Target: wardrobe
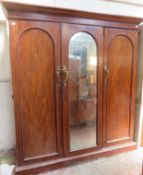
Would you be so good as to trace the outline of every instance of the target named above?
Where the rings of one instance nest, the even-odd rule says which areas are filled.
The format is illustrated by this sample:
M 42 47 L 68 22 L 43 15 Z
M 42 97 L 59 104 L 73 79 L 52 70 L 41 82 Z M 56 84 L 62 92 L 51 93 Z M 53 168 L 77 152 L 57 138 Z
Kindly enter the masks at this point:
M 10 40 L 11 65 L 13 88 L 13 98 L 15 109 L 15 116 L 17 145 L 16 149 L 17 161 L 16 173 L 20 175 L 37 174 L 42 172 L 76 163 L 81 161 L 136 149 L 136 144 L 134 140 L 135 101 L 136 97 L 136 80 L 138 49 L 139 25 L 143 20 L 138 18 L 108 15 L 72 10 L 48 7 L 44 7 L 6 2 L 2 2 L 8 21 Z

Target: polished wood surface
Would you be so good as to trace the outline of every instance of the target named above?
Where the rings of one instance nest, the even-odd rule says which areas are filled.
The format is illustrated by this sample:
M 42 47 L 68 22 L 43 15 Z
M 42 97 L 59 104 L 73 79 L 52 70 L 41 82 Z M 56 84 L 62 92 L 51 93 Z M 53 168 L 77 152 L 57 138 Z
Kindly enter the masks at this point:
M 102 93 L 103 85 L 103 55 L 102 57 L 103 51 L 103 29 L 102 27 L 88 26 L 77 25 L 67 24 L 63 24 L 62 27 L 62 64 L 70 68 L 69 64 L 68 55 L 69 43 L 72 36 L 77 33 L 82 31 L 86 32 L 92 36 L 95 40 L 97 44 L 98 47 L 97 52 L 98 54 L 97 59 L 97 105 L 98 111 L 96 124 L 97 126 L 98 127 L 94 129 L 97 131 L 97 146 L 96 146 L 92 148 L 83 149 L 76 151 L 70 151 L 70 142 L 69 124 L 70 120 L 69 113 L 69 98 L 71 86 L 70 79 L 67 85 L 68 86 L 63 86 L 63 112 L 64 110 L 63 116 L 64 136 L 64 150 L 66 155 L 68 155 L 73 154 L 71 155 L 79 154 L 83 152 L 87 152 L 92 151 L 96 149 L 102 145 L 102 119 L 103 115 L 102 110 L 103 91 Z M 92 107 L 96 109 L 96 105 L 92 105 L 95 107 Z M 89 119 L 89 115 L 85 116 Z M 76 68 L 75 66 L 74 70 Z
M 23 140 L 24 144 L 23 147 L 24 157 L 27 158 L 33 157 L 38 155 L 53 154 L 57 153 L 56 146 L 56 129 L 55 110 L 54 103 L 55 105 L 54 90 L 53 92 L 54 87 L 54 83 L 51 83 L 51 79 L 54 79 L 54 66 L 53 62 L 54 54 L 53 56 L 54 47 L 53 43 L 50 37 L 44 32 L 38 29 L 32 29 L 27 31 L 20 37 L 18 49 L 19 54 L 18 55 L 18 60 L 17 64 L 18 64 L 19 85 L 20 103 L 22 123 L 23 133 Z
M 55 170 L 62 167 L 67 167 L 67 168 L 72 165 L 76 164 L 82 161 L 84 162 L 84 161 L 92 159 L 104 157 L 104 158 L 107 156 L 113 156 L 111 155 L 122 153 L 128 151 L 132 151 L 136 149 L 137 147 L 136 143 L 132 142 L 130 143 L 121 145 L 110 147 L 105 148 L 102 150 L 95 151 L 88 153 L 90 152 L 83 153 L 85 154 L 76 155 L 68 157 L 65 157 L 61 159 L 56 159 L 58 160 L 52 161 L 53 160 L 38 163 L 34 164 L 26 165 L 19 167 L 17 167 L 16 172 L 17 175 L 30 175 L 39 173 L 39 174 L 44 172 L 48 172 L 52 170 Z
M 16 128 L 17 152 L 17 166 L 16 170 L 17 174 L 23 175 L 43 172 L 43 171 L 57 168 L 68 165 L 75 162 L 135 149 L 137 145 L 133 142 L 134 132 L 135 104 L 136 92 L 136 76 L 138 49 L 138 42 L 139 24 L 143 20 L 139 18 L 124 17 L 85 12 L 47 7 L 42 7 L 13 3 L 3 2 L 5 13 L 9 20 L 9 25 L 12 73 Z M 96 97 L 96 101 L 90 100 L 80 99 L 78 105 L 74 102 L 79 98 L 79 94 L 75 93 L 83 90 L 83 77 L 79 78 L 81 85 L 80 89 L 75 82 L 77 78 L 80 63 L 79 60 L 73 62 L 69 59 L 69 43 L 72 36 L 79 32 L 85 32 L 92 36 L 96 42 L 97 48 L 97 75 L 91 76 L 95 70 L 88 73 L 92 80 L 89 84 L 90 91 L 87 93 Z M 89 122 L 96 112 L 96 125 L 95 130 L 97 138 L 94 147 L 76 150 L 77 151 L 70 150 L 70 141 L 69 112 L 72 112 L 72 125 L 76 120 L 80 125 L 82 120 L 87 120 L 84 124 Z M 69 94 L 73 97 L 70 102 L 71 108 L 69 110 Z M 77 110 L 80 104 L 81 107 L 77 118 Z M 96 87 L 96 94 L 91 90 Z
M 76 10 L 56 8 L 50 7 L 43 7 L 31 5 L 28 4 L 28 5 L 20 3 L 8 2 L 7 0 L 3 0 L 2 3 L 5 9 L 5 15 L 10 19 L 31 20 L 44 21 L 59 22 L 63 22 L 77 24 L 95 25 L 100 26 L 105 26 L 117 28 L 119 27 L 122 28 L 128 28 L 137 30 L 139 27 L 139 25 L 143 20 L 142 18 L 129 17 L 123 16 L 111 15 L 94 13 Z
M 68 16 L 73 16 L 74 13 L 74 17 L 81 17 L 88 18 L 93 19 L 91 18 L 107 21 L 122 22 L 138 24 L 138 23 L 142 22 L 143 19 L 142 18 L 130 17 L 114 15 L 101 14 L 97 13 L 88 12 L 76 10 L 74 10 L 63 8 L 56 8 L 50 7 L 38 6 L 34 5 L 26 4 L 19 3 L 9 2 L 7 0 L 3 0 L 1 1 L 4 6 L 7 10 L 7 12 L 10 16 L 14 11 L 23 12 L 33 12 L 43 14 L 53 14 L 53 11 L 57 16 L 58 14 Z
M 61 146 L 61 129 L 60 131 L 61 123 L 59 126 L 60 120 L 60 100 L 59 98 L 60 94 L 58 91 L 59 87 L 58 82 L 50 81 L 56 79 L 55 75 L 56 69 L 60 64 L 59 49 L 59 42 L 54 40 L 58 40 L 59 36 L 59 25 L 55 23 L 41 23 L 17 21 L 10 21 L 10 33 L 15 35 L 11 35 L 11 40 L 12 64 L 14 87 L 14 98 L 16 102 L 15 106 L 16 114 L 16 121 L 18 122 L 17 129 L 17 145 L 20 150 L 20 161 L 30 161 L 47 157 L 57 156 L 60 152 Z M 56 45 L 57 50 L 54 49 Z
M 131 123 L 133 119 L 131 114 L 132 112 L 132 107 L 133 107 L 131 103 L 132 99 L 132 85 L 133 61 L 135 56 L 136 58 L 135 50 L 138 48 L 134 47 L 134 46 L 137 41 L 137 32 L 117 29 L 112 29 L 106 28 L 105 31 L 105 44 L 106 60 L 107 68 L 109 72 L 109 75 L 105 75 L 106 91 L 106 127 L 106 135 L 105 137 L 106 143 L 116 144 L 119 142 L 130 140 L 132 136 L 131 131 L 132 133 L 133 127 Z

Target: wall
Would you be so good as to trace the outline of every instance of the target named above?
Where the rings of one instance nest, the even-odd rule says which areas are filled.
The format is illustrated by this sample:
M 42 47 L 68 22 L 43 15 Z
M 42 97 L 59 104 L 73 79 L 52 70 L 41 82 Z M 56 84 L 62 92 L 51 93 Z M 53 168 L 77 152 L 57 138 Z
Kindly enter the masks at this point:
M 143 17 L 143 1 L 141 0 L 135 0 L 137 1 L 131 0 L 93 0 L 87 1 L 89 0 L 30 0 L 32 1 L 26 0 L 7 0 L 13 2 L 17 2 L 31 4 L 46 6 L 52 6 L 68 8 L 89 11 L 102 13 L 113 14 L 129 16 Z
M 1 25 L 0 23 L 0 150 L 15 148 L 15 144 L 14 115 L 13 108 L 12 93 L 10 77 L 10 66 L 9 55 L 8 36 L 6 30 L 6 23 L 2 23 Z M 30 0 L 32 1 L 26 0 L 14 0 L 13 1 L 22 3 L 22 2 L 26 3 L 39 5 L 52 6 L 68 8 L 83 10 L 96 12 L 103 13 L 120 15 L 129 16 L 143 17 L 143 6 L 143 2 L 140 0 L 136 1 L 136 3 L 132 0 L 127 0 L 128 2 L 129 3 L 122 2 L 124 3 L 121 3 L 122 0 L 119 2 L 115 2 L 120 0 L 111 0 L 112 1 L 104 0 L 66 0 Z M 138 120 L 140 117 L 140 96 L 141 90 L 139 92 L 137 103 L 138 115 Z M 139 88 L 141 89 L 142 81 L 142 73 L 141 73 L 138 79 L 138 84 Z M 5 17 L 2 12 L 2 10 L 0 7 L 0 19 L 1 21 L 5 21 Z M 137 122 L 136 124 L 137 128 L 139 126 L 139 122 Z M 136 138 L 137 138 L 139 134 L 137 131 L 136 134 Z M 141 67 L 138 72 L 139 74 L 141 71 Z M 139 6 L 138 3 L 142 5 L 142 6 Z M 143 64 L 142 62 L 140 66 L 142 66 Z M 143 39 L 143 34 L 142 37 Z M 143 43 L 142 46 L 143 48 Z
M 0 23 L 0 150 L 5 149 L 9 149 L 15 147 L 15 130 L 14 121 L 13 102 L 11 96 L 12 92 L 12 88 L 10 78 L 10 69 L 9 54 L 8 41 L 8 37 L 6 27 L 6 22 L 4 23 Z

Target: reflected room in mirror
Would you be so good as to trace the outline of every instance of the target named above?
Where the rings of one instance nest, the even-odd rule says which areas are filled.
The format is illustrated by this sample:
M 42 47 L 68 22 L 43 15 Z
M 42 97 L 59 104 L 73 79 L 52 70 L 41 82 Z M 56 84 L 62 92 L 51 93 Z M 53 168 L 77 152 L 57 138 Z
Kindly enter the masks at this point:
M 69 112 L 70 124 L 69 122 L 70 128 L 70 151 L 74 151 L 88 148 L 95 147 L 97 143 L 96 142 L 97 128 L 96 124 L 97 120 L 97 48 L 95 40 L 92 36 L 85 32 L 79 32 L 72 36 L 72 37 L 69 43 Z

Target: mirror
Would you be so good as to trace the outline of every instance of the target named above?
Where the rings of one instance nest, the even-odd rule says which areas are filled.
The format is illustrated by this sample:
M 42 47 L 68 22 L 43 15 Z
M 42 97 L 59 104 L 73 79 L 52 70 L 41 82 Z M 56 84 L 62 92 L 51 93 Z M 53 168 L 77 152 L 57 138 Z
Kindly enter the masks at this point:
M 97 143 L 96 142 L 97 138 L 96 137 L 96 132 L 97 128 L 96 124 L 97 120 L 97 48 L 96 43 L 93 37 L 89 34 L 85 32 L 81 32 L 74 34 L 70 40 L 69 45 L 69 53 L 68 57 L 69 65 L 69 114 L 70 140 L 70 151 L 74 151 L 88 148 L 95 147 Z

